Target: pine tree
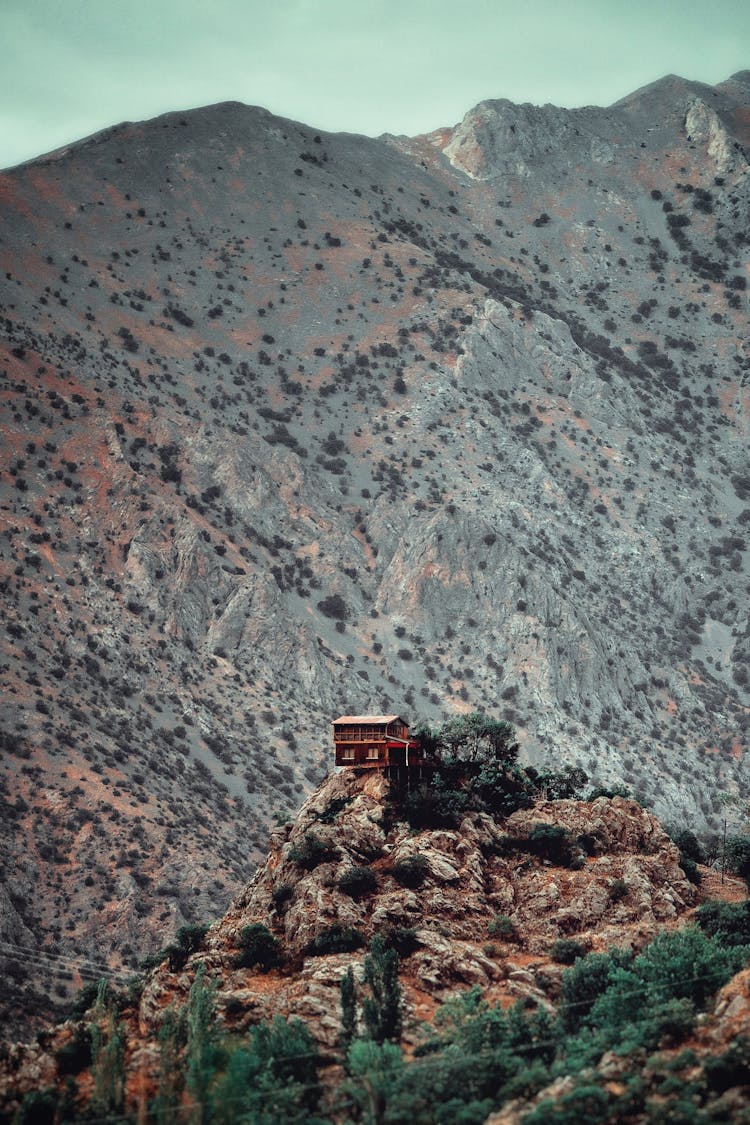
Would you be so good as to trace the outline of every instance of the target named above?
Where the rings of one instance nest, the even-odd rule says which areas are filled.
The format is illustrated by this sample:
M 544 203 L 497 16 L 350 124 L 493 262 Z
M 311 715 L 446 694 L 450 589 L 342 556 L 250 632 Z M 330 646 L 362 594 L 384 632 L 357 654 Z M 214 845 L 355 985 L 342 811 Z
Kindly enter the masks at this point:
M 366 999 L 363 1005 L 363 1016 L 370 1038 L 377 1043 L 389 1041 L 396 1042 L 400 1040 L 402 1023 L 401 1014 L 402 993 L 398 980 L 399 959 L 395 950 L 388 949 L 381 938 L 375 937 L 372 942 L 370 954 L 364 960 L 364 978 L 372 995 Z
M 153 1108 L 153 1114 L 158 1125 L 173 1125 L 181 1119 L 181 1100 L 185 1085 L 182 1053 L 187 1037 L 186 1012 L 184 1006 L 177 1013 L 171 1008 L 166 1011 L 158 1034 L 158 1041 L 160 1053 L 159 1085 Z
M 124 1101 L 124 1041 L 115 1006 L 108 992 L 108 981 L 102 978 L 99 985 L 96 1001 L 92 1010 L 93 1022 L 91 1029 L 91 1049 L 92 1061 L 91 1068 L 94 1085 L 91 1105 L 98 1112 L 105 1114 L 121 1113 Z
M 354 1039 L 356 1034 L 356 1023 L 357 1019 L 356 998 L 353 971 L 351 965 L 341 978 L 340 987 L 341 1021 L 341 1031 L 339 1037 L 339 1043 L 342 1049 L 346 1052 Z
M 205 984 L 205 968 L 201 963 L 189 994 L 187 1020 L 186 1087 L 193 1100 L 193 1112 L 192 1119 L 196 1125 L 203 1125 L 211 1119 L 211 1088 L 221 1056 L 221 1048 L 215 1022 L 215 1000 L 216 984 Z

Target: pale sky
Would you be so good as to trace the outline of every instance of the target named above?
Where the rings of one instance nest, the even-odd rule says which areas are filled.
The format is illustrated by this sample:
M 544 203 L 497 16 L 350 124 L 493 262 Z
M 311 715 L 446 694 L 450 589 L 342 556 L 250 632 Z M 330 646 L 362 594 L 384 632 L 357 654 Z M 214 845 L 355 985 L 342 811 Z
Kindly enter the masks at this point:
M 476 103 L 489 97 L 561 105 L 607 104 L 668 73 L 713 84 L 750 65 L 750 0 L 0 0 L 0 168 L 8 167 L 117 123 L 229 100 L 243 101 L 322 129 L 377 135 L 384 132 L 413 134 L 455 124 Z

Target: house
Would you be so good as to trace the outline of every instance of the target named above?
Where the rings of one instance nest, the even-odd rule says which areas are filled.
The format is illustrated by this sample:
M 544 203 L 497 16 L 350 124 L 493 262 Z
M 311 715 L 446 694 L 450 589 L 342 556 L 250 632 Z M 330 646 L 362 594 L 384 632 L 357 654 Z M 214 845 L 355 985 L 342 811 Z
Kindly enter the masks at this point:
M 391 766 L 412 766 L 421 765 L 422 759 L 418 740 L 410 736 L 408 724 L 398 715 L 344 715 L 333 721 L 333 734 L 336 766 L 364 768 L 381 768 Z

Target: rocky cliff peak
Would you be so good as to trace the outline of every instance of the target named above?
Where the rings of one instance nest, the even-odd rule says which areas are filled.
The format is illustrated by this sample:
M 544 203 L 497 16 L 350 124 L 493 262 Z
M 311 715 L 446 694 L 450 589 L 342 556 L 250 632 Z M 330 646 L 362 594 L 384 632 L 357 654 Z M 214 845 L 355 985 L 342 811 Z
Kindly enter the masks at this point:
M 583 953 L 617 947 L 639 951 L 661 930 L 683 925 L 699 897 L 681 869 L 677 850 L 654 817 L 635 802 L 624 798 L 542 801 L 502 818 L 475 811 L 447 826 L 414 830 L 401 814 L 414 792 L 392 786 L 380 771 L 343 770 L 331 776 L 306 800 L 295 820 L 273 831 L 268 857 L 220 921 L 175 945 L 129 999 L 120 999 L 121 1034 L 124 1038 L 126 1104 L 135 1107 L 160 1082 L 159 1033 L 167 1015 L 185 1005 L 199 973 L 209 983 L 222 1026 L 239 1035 L 277 1016 L 303 1020 L 322 1050 L 336 1053 L 341 1039 L 341 981 L 351 968 L 356 990 L 363 991 L 363 959 L 374 936 L 399 953 L 404 1045 L 410 1050 L 422 1040 L 438 1006 L 474 986 L 488 1003 L 505 1008 L 518 1001 L 553 1012 L 559 993 L 564 958 L 555 951 L 562 945 Z M 0 1073 L 0 1091 L 5 1105 L 13 1105 L 34 1085 L 52 1087 L 61 1082 L 80 1026 L 70 1022 L 40 1038 L 37 1045 L 6 1050 Z

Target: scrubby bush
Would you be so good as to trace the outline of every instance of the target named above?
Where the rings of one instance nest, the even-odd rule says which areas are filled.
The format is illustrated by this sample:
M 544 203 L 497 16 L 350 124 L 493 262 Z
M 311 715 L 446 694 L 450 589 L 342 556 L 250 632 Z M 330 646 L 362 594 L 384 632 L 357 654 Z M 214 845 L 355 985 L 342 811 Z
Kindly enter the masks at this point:
M 556 940 L 551 947 L 550 954 L 552 960 L 560 964 L 572 965 L 577 960 L 585 956 L 587 952 L 586 947 L 580 942 L 573 939 L 562 938 Z
M 696 920 L 703 932 L 716 939 L 723 947 L 750 946 L 750 899 L 739 903 L 731 903 L 720 901 L 710 901 L 699 906 L 696 912 Z
M 563 1094 L 559 1101 L 544 1100 L 530 1113 L 524 1117 L 524 1125 L 579 1125 L 582 1121 L 589 1125 L 598 1125 L 611 1120 L 611 1100 L 609 1092 L 595 1085 L 582 1083 Z
M 517 939 L 517 932 L 516 925 L 510 917 L 504 914 L 496 914 L 488 924 L 488 935 L 499 938 L 505 941 L 513 941 Z
M 688 829 L 670 827 L 667 830 L 670 837 L 677 846 L 680 853 L 679 864 L 688 880 L 697 886 L 701 881 L 701 875 L 697 865 L 705 862 L 705 856 L 702 846 L 693 832 Z
M 374 872 L 370 868 L 361 866 L 353 866 L 343 873 L 338 880 L 337 885 L 342 892 L 354 898 L 361 898 L 373 893 L 377 888 L 377 879 Z
M 239 952 L 235 962 L 236 967 L 249 968 L 255 968 L 261 972 L 266 972 L 277 965 L 280 959 L 280 949 L 279 942 L 264 925 L 256 923 L 241 928 L 239 942 Z
M 688 857 L 697 863 L 705 863 L 705 854 L 703 848 L 695 834 L 691 830 L 683 828 L 674 828 L 670 827 L 667 830 L 670 837 L 677 846 L 682 854 Z
M 82 1070 L 90 1065 L 92 1060 L 91 1039 L 91 1033 L 89 1027 L 84 1025 L 78 1025 L 75 1030 L 71 1039 L 57 1050 L 55 1056 L 60 1076 L 79 1074 Z
M 742 1036 L 731 1044 L 725 1053 L 719 1056 L 706 1058 L 704 1064 L 704 1072 L 706 1083 L 711 1090 L 717 1093 L 722 1093 L 735 1086 L 747 1086 L 750 1073 L 750 1038 Z
M 412 828 L 419 830 L 444 827 L 456 828 L 469 807 L 469 795 L 459 782 L 447 780 L 444 772 L 434 772 L 429 781 L 424 783 L 417 788 L 402 792 L 392 789 L 390 798 L 396 814 L 406 820 Z
M 316 1043 L 307 1027 L 298 1018 L 287 1021 L 277 1015 L 271 1022 L 263 1022 L 251 1030 L 247 1039 L 239 1043 L 227 1043 L 228 1055 L 210 1092 L 210 1114 L 194 1118 L 222 1125 L 240 1121 L 258 1123 L 284 1122 L 290 1125 L 305 1125 L 322 1120 L 316 1111 L 321 1094 L 318 1071 L 323 1062 Z M 164 1118 L 172 1121 L 173 1108 Z
M 623 951 L 585 956 L 563 973 L 560 1014 L 561 1026 L 569 1032 L 589 1031 L 578 1042 L 579 1061 L 583 1064 L 617 1043 L 619 1050 L 633 1050 L 641 1047 L 652 1048 L 662 1039 L 680 1041 L 692 1028 L 695 1015 L 746 960 L 747 950 L 743 948 L 726 949 L 694 927 L 679 931 L 661 933 L 635 958 Z
M 543 823 L 535 826 L 529 836 L 528 841 L 528 848 L 534 854 L 558 866 L 571 867 L 580 860 L 580 852 L 569 832 L 561 826 Z
M 561 1002 L 559 1016 L 563 1028 L 569 1031 L 576 1031 L 584 1025 L 595 1002 L 609 988 L 616 970 L 626 967 L 632 962 L 632 954 L 625 951 L 615 950 L 605 954 L 590 954 L 576 962 L 572 967 L 563 973 L 561 989 Z
M 349 617 L 349 610 L 347 605 L 343 598 L 338 594 L 334 594 L 321 599 L 317 604 L 317 608 L 327 617 L 338 621 L 345 622 Z
M 686 856 L 681 853 L 679 861 L 679 865 L 688 880 L 695 885 L 699 885 L 702 880 L 702 876 L 697 864 L 690 857 Z
M 628 895 L 629 891 L 628 883 L 622 878 L 615 878 L 609 886 L 608 891 L 610 900 L 614 903 L 619 902 Z
M 400 957 L 407 957 L 413 953 L 420 945 L 416 929 L 409 927 L 400 927 L 396 926 L 385 930 L 382 935 L 383 939 L 388 947 L 395 950 Z
M 615 797 L 620 797 L 628 799 L 632 799 L 632 795 L 629 789 L 623 785 L 616 785 L 611 787 L 597 786 L 591 789 L 586 796 L 585 800 L 590 802 L 601 797 L 611 799 Z
M 322 823 L 330 823 L 335 822 L 339 815 L 347 805 L 349 805 L 354 798 L 350 796 L 333 798 L 319 815 L 318 820 Z
M 391 873 L 398 883 L 404 887 L 415 888 L 422 885 L 430 870 L 428 862 L 422 855 L 415 854 L 398 861 L 392 866 Z
M 170 970 L 174 972 L 182 969 L 191 955 L 201 949 L 205 935 L 209 927 L 205 924 L 192 924 L 179 927 L 174 942 L 165 948 L 163 955 L 167 957 Z
M 53 1125 L 56 1120 L 56 1113 L 58 1102 L 57 1093 L 53 1087 L 48 1089 L 30 1091 L 25 1095 L 13 1120 L 15 1125 Z
M 321 931 L 307 946 L 305 952 L 309 956 L 321 956 L 334 953 L 350 952 L 360 948 L 365 944 L 365 940 L 360 931 L 352 927 L 346 927 L 335 924 Z
M 293 897 L 294 891 L 293 885 L 289 883 L 282 883 L 272 891 L 271 898 L 274 909 L 279 913 L 283 912 L 287 905 Z
M 97 997 L 99 985 L 97 981 L 90 981 L 83 985 L 74 998 L 72 1003 L 66 1014 L 66 1018 L 73 1020 L 81 1019 L 93 1005 Z M 161 954 L 158 959 L 161 960 Z
M 727 841 L 726 854 L 734 871 L 750 885 L 750 836 L 733 836 Z
M 332 859 L 332 847 L 313 832 L 307 832 L 298 843 L 291 847 L 288 856 L 290 860 L 309 872 L 322 863 Z

